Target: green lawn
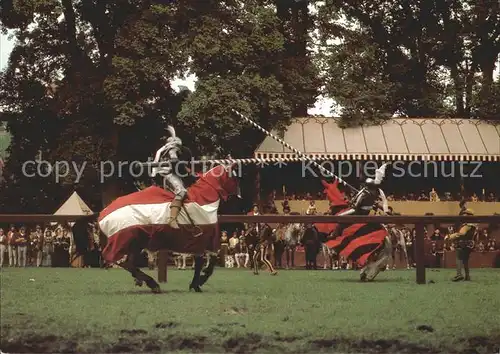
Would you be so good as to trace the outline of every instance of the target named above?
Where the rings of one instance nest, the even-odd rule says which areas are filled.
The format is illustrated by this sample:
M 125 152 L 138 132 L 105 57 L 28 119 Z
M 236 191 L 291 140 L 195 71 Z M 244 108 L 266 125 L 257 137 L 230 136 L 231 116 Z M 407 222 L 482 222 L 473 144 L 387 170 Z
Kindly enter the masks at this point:
M 161 285 L 165 293 L 154 295 L 145 288 L 134 287 L 132 278 L 122 269 L 5 269 L 1 270 L 1 350 L 5 352 L 220 352 L 371 352 L 437 352 L 498 353 L 500 346 L 500 269 L 472 269 L 472 282 L 452 283 L 453 270 L 427 270 L 427 280 L 435 282 L 427 285 L 415 285 L 415 271 L 400 270 L 381 273 L 374 283 L 358 283 L 358 271 L 281 271 L 275 278 L 264 272 L 255 277 L 249 270 L 218 269 L 204 288 L 204 293 L 190 293 L 186 291 L 193 271 L 169 270 L 169 283 Z M 419 326 L 430 326 L 429 330 L 418 329 Z

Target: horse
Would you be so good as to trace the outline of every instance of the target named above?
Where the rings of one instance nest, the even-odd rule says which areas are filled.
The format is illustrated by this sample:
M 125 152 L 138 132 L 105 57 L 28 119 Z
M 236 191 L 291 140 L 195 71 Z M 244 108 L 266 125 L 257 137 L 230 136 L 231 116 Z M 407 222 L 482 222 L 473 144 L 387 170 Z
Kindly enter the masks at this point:
M 379 272 L 385 270 L 389 258 L 392 252 L 392 245 L 389 237 L 389 233 L 383 225 L 359 223 L 346 226 L 341 225 L 341 232 L 340 236 L 332 240 L 327 240 L 325 243 L 327 247 L 338 255 L 354 261 L 361 267 L 360 278 L 361 281 L 371 281 L 377 276 Z M 330 184 L 324 181 L 322 181 L 326 193 L 332 207 L 332 212 L 335 215 L 349 208 L 349 204 L 344 194 L 338 189 L 338 179 Z M 328 235 L 337 229 L 337 223 L 316 223 L 314 225 L 319 232 Z
M 334 252 L 329 248 L 325 242 L 321 242 L 321 250 L 323 258 L 323 269 L 330 269 L 335 270 L 336 268 L 335 263 L 335 259 L 337 258 Z
M 143 249 L 154 251 L 165 249 L 173 252 L 195 254 L 195 268 L 193 278 L 188 289 L 201 293 L 201 287 L 213 273 L 217 260 L 216 255 L 220 245 L 219 236 L 216 232 L 217 220 L 217 213 L 221 200 L 226 201 L 230 195 L 235 195 L 239 193 L 239 182 L 234 169 L 230 166 L 227 167 L 220 165 L 200 175 L 199 179 L 189 187 L 184 205 L 178 217 L 180 229 L 174 229 L 166 224 L 170 214 L 169 206 L 174 197 L 173 193 L 156 186 L 152 186 L 131 194 L 118 198 L 99 213 L 98 223 L 101 233 L 105 236 L 102 256 L 106 262 L 116 264 L 131 273 L 137 286 L 141 286 L 145 283 L 155 294 L 161 291 L 157 282 L 139 269 L 136 265 L 136 260 Z M 207 252 L 210 254 L 208 267 L 201 274 L 204 262 L 204 256 Z
M 299 223 L 290 223 L 286 225 L 284 233 L 285 248 L 286 260 L 286 268 L 294 267 L 294 258 L 296 249 L 299 244 L 304 233 L 304 225 Z
M 392 245 L 392 251 L 391 255 L 392 265 L 392 269 L 396 269 L 395 262 L 395 255 L 397 249 L 403 257 L 407 265 L 407 269 L 411 269 L 406 244 L 406 240 L 405 236 L 404 231 L 400 229 L 393 225 L 389 225 L 388 228 L 389 233 Z

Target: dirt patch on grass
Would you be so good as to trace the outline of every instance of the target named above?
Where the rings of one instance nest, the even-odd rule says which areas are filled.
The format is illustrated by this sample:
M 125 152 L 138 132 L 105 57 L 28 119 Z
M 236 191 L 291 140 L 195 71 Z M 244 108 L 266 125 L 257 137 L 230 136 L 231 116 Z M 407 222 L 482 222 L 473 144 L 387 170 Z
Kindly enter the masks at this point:
M 465 354 L 488 353 L 493 353 L 498 352 L 500 345 L 500 336 L 491 338 L 483 337 L 475 337 L 462 340 L 464 344 L 461 349 L 451 348 L 432 348 L 418 345 L 397 340 L 369 340 L 353 341 L 345 339 L 315 340 L 310 342 L 315 348 L 328 351 L 349 351 L 378 354 L 379 353 L 421 353 L 425 354 L 442 353 L 447 353 L 451 352 Z
M 214 333 L 218 338 L 212 339 L 202 336 L 184 336 L 176 334 L 172 334 L 162 338 L 150 338 L 143 336 L 148 333 L 143 330 L 124 330 L 116 343 L 103 343 L 98 341 L 80 346 L 77 338 L 68 339 L 52 335 L 44 336 L 32 335 L 17 339 L 7 339 L 3 336 L 0 346 L 1 351 L 8 353 L 93 353 L 97 352 L 116 353 L 156 352 L 175 351 L 202 352 L 250 353 L 261 352 L 270 352 L 277 353 L 290 351 L 281 345 L 285 342 L 289 345 L 296 341 L 301 341 L 305 338 L 290 336 L 281 336 L 277 331 L 272 338 L 253 333 L 242 335 L 227 337 L 227 333 Z M 500 336 L 491 338 L 485 337 L 475 337 L 462 340 L 463 346 L 460 350 L 453 348 L 430 348 L 396 340 L 367 340 L 355 341 L 344 339 L 330 339 L 314 340 L 309 342 L 309 348 L 302 348 L 300 350 L 328 352 L 360 352 L 373 354 L 377 353 L 417 353 L 432 354 L 453 352 L 463 354 L 486 353 L 496 353 L 500 345 Z
M 259 334 L 249 333 L 249 334 L 241 336 L 232 337 L 224 341 L 223 347 L 226 352 L 237 353 L 249 353 L 265 351 L 272 351 L 273 353 L 282 352 L 281 348 L 274 345 L 260 335 Z
M 314 346 L 319 349 L 335 351 L 353 351 L 367 353 L 420 353 L 424 354 L 439 353 L 441 352 L 438 350 L 424 347 L 408 343 L 404 343 L 397 340 L 374 340 L 372 341 L 368 340 L 354 341 L 343 339 L 324 339 L 322 340 L 316 340 L 309 342 Z
M 18 339 L 6 339 L 2 337 L 0 345 L 1 352 L 12 353 L 77 353 L 77 341 L 64 339 L 63 338 L 51 335 L 45 336 L 31 335 L 20 340 Z

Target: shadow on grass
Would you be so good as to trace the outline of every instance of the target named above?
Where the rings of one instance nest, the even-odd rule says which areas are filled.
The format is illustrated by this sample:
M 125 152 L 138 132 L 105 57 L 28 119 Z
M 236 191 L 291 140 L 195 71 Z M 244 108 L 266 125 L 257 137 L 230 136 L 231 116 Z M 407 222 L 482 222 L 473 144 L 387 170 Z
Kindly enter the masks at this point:
M 399 278 L 376 278 L 376 279 L 372 281 L 368 281 L 364 282 L 360 281 L 359 277 L 355 278 L 346 278 L 336 279 L 333 281 L 339 282 L 358 283 L 362 284 L 379 283 L 406 283 L 405 279 Z
M 96 295 L 144 295 L 157 296 L 173 294 L 185 294 L 190 293 L 195 294 L 195 292 L 186 288 L 185 290 L 179 289 L 170 289 L 162 289 L 160 293 L 154 293 L 150 291 L 152 290 L 146 289 L 118 290 L 119 291 L 98 291 L 100 290 L 93 291 L 89 294 Z M 203 295 L 204 293 L 217 294 L 226 294 L 229 292 L 221 290 L 206 289 L 199 295 Z

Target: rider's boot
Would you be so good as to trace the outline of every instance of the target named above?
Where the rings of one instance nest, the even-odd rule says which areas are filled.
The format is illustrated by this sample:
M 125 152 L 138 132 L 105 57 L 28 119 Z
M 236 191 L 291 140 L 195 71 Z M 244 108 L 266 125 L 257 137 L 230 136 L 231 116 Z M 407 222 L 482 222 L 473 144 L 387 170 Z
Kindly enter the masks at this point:
M 167 225 L 175 229 L 179 229 L 180 228 L 177 222 L 177 218 L 183 204 L 182 201 L 183 200 L 175 199 L 171 202 L 170 209 L 170 216 L 167 222 Z

